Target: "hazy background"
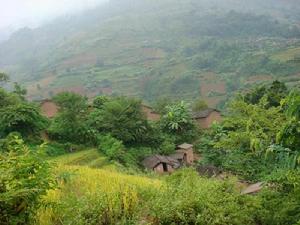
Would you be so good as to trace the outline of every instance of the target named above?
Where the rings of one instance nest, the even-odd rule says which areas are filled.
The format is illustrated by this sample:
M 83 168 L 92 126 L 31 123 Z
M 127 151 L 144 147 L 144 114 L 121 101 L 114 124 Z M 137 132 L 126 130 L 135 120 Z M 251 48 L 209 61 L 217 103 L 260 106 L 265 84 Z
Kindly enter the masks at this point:
M 112 0 L 96 8 L 103 0 L 8 0 L 1 3 L 0 16 L 0 27 L 11 26 L 27 27 L 14 32 L 9 39 L 4 39 L 0 28 L 0 70 L 9 74 L 12 81 L 17 81 L 28 90 L 28 98 L 38 100 L 47 99 L 62 91 L 72 91 L 92 98 L 97 95 L 123 95 L 141 98 L 150 104 L 163 97 L 188 101 L 200 97 L 207 102 L 210 107 L 222 108 L 230 97 L 238 90 L 244 90 L 257 83 L 268 82 L 277 79 L 283 81 L 292 86 L 300 84 L 300 65 L 295 63 L 300 57 L 300 7 L 299 0 L 153 0 Z
M 34 27 L 39 25 L 44 22 L 51 20 L 56 17 L 77 12 L 91 8 L 104 2 L 106 2 L 109 0 L 0 0 L 1 4 L 0 13 L 1 17 L 0 22 L 0 32 L 5 29 L 7 31 L 16 29 L 25 26 Z

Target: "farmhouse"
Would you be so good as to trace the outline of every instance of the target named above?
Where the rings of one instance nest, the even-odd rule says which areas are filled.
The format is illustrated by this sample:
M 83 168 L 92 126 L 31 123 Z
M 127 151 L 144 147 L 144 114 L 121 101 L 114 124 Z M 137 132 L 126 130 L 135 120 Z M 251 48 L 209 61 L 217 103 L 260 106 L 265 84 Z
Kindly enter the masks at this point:
M 142 104 L 142 111 L 146 116 L 148 120 L 153 121 L 158 121 L 160 118 L 160 114 L 154 111 L 153 108 L 144 104 Z
M 169 156 L 154 155 L 146 158 L 142 163 L 143 165 L 146 169 L 154 171 L 161 174 L 166 172 L 171 173 L 175 170 L 183 166 L 187 166 L 192 165 L 194 161 L 193 150 L 193 145 L 187 144 L 186 143 L 179 146 L 178 147 L 175 153 Z
M 176 169 L 180 167 L 180 166 L 179 162 L 175 159 L 171 157 L 167 156 L 155 155 L 148 157 L 142 162 L 143 166 L 147 169 L 152 170 L 158 173 L 163 173 L 167 172 L 171 173 L 172 172 Z
M 40 102 L 40 104 L 41 110 L 43 115 L 49 118 L 53 118 L 57 113 L 58 111 L 58 107 L 52 100 L 46 99 Z
M 195 120 L 199 127 L 203 129 L 207 129 L 211 127 L 214 121 L 215 122 L 221 122 L 222 118 L 221 116 L 221 112 L 220 111 L 216 109 L 208 108 L 192 115 L 193 119 Z

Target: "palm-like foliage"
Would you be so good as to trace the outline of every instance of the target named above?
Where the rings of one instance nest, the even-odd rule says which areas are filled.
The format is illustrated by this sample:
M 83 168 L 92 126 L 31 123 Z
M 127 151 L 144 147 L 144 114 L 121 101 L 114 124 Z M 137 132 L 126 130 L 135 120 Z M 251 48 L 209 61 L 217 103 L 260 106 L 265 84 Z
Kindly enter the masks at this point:
M 89 119 L 89 125 L 101 133 L 110 133 L 114 137 L 126 143 L 139 142 L 143 140 L 143 137 L 147 131 L 148 125 L 145 115 L 141 112 L 141 102 L 135 99 L 125 98 L 122 97 L 113 99 L 104 103 L 101 109 L 96 109 L 90 114 Z
M 165 130 L 169 130 L 171 132 L 179 132 L 189 128 L 192 124 L 192 121 L 191 116 L 188 110 L 188 107 L 183 101 L 178 104 L 171 105 L 166 107 L 167 113 L 163 116 L 162 123 L 163 127 Z

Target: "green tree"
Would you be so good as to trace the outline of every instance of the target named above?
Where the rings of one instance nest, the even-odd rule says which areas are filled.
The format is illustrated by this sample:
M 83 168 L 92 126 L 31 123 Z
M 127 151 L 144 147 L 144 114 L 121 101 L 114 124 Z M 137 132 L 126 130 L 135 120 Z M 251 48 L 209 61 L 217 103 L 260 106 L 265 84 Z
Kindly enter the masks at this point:
M 39 109 L 34 105 L 30 103 L 24 102 L 20 102 L 22 103 L 13 104 L 0 108 L 0 136 L 4 137 L 11 132 L 20 132 L 23 136 L 27 136 L 33 134 L 37 134 L 40 130 L 46 129 L 47 123 L 47 119 L 41 115 Z
M 277 138 L 279 143 L 286 147 L 299 152 L 300 154 L 300 99 L 300 92 L 297 90 L 293 90 L 286 99 L 282 103 L 284 109 L 285 107 L 285 112 L 288 119 L 286 123 L 278 134 Z
M 258 104 L 265 95 L 268 103 L 265 107 L 276 107 L 280 106 L 280 102 L 288 95 L 288 90 L 285 84 L 281 82 L 276 80 L 270 85 L 264 85 L 256 88 L 252 90 L 244 96 L 245 103 L 246 102 L 252 104 Z
M 143 142 L 145 134 L 146 134 L 149 127 L 148 123 L 145 116 L 141 110 L 141 101 L 129 98 L 121 97 L 111 99 L 110 101 L 104 103 L 102 109 L 96 109 L 90 114 L 89 119 L 89 125 L 94 129 L 101 133 L 110 133 L 114 137 L 124 142 L 124 144 L 131 144 L 136 143 Z
M 192 141 L 196 133 L 196 127 L 193 122 L 190 111 L 188 109 L 188 105 L 186 104 L 182 101 L 182 102 L 169 106 L 166 107 L 167 111 L 167 113 L 162 117 L 160 121 L 160 125 L 163 131 L 167 133 L 167 134 L 174 135 L 177 143 L 182 142 Z
M 180 103 L 165 107 L 167 108 L 167 112 L 162 118 L 162 125 L 165 130 L 172 132 L 180 132 L 191 127 L 192 123 L 192 120 L 190 114 L 188 110 L 188 106 L 182 101 Z
M 86 122 L 87 117 L 88 113 L 88 107 L 87 98 L 75 93 L 68 92 L 64 92 L 54 96 L 53 99 L 58 106 L 59 107 L 59 111 L 57 115 L 53 120 L 48 130 L 51 137 L 55 139 L 60 140 L 68 141 L 76 143 L 87 143 L 94 142 L 95 133 L 87 127 Z
M 226 149 L 230 150 L 239 149 L 252 152 L 259 154 L 263 153 L 270 144 L 275 143 L 276 139 L 276 135 L 279 131 L 281 126 L 285 122 L 285 118 L 281 111 L 279 107 L 266 108 L 265 105 L 268 104 L 266 98 L 262 99 L 259 104 L 254 105 L 246 103 L 243 99 L 238 98 L 230 103 L 228 110 L 228 116 L 223 123 L 224 129 L 228 131 L 226 136 L 224 136 L 217 144 L 217 146 Z

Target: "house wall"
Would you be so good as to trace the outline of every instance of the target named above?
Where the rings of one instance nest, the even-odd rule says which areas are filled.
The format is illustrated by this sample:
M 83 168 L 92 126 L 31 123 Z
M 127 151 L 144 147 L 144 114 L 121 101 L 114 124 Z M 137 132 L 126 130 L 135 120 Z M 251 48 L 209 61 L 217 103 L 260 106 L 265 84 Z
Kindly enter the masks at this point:
M 222 120 L 221 113 L 216 111 L 214 111 L 210 113 L 208 117 L 199 119 L 196 120 L 197 124 L 201 127 L 199 128 L 206 129 L 210 128 L 213 123 L 213 122 L 217 121 L 215 122 L 221 122 Z
M 49 118 L 50 118 L 54 117 L 57 113 L 58 112 L 58 108 L 56 104 L 53 102 L 50 101 L 46 101 L 41 104 L 41 110 L 43 115 Z
M 153 169 L 154 171 L 160 174 L 166 173 L 165 172 L 163 168 L 163 164 L 161 163 L 159 164 L 154 168 Z M 171 165 L 167 164 L 168 173 L 169 171 L 170 173 L 174 171 L 173 167 Z
M 186 156 L 187 154 L 186 163 L 189 165 L 193 164 L 194 160 L 194 158 L 193 149 L 189 149 L 187 150 L 186 151 Z
M 149 108 L 151 107 L 142 106 L 142 110 L 145 114 L 148 120 L 153 121 L 158 121 L 160 119 L 160 115 L 157 113 L 153 112 L 153 109 Z
M 187 165 L 192 165 L 194 161 L 194 155 L 192 147 L 191 149 L 181 149 L 177 150 L 177 152 L 181 152 L 185 153 L 186 157 L 184 159 L 184 163 Z

